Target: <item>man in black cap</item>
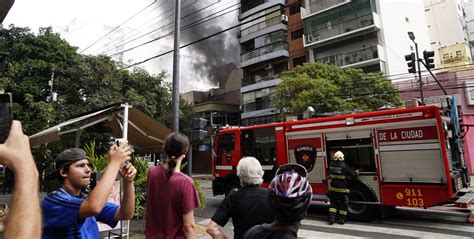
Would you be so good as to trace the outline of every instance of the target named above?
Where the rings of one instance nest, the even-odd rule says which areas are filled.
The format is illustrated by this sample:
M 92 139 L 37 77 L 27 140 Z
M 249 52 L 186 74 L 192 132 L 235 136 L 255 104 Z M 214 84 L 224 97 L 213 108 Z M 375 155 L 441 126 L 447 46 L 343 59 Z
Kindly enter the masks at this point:
M 54 171 L 48 175 L 47 179 L 57 179 L 61 181 L 62 186 L 58 189 L 48 194 L 42 202 L 41 206 L 43 210 L 43 238 L 98 238 L 99 236 L 97 221 L 100 221 L 114 228 L 119 220 L 131 219 L 134 213 L 135 205 L 134 180 L 137 170 L 129 163 L 125 162 L 130 159 L 130 147 L 126 144 L 116 146 L 112 146 L 109 151 L 109 163 L 100 180 L 87 197 L 82 194 L 81 190 L 88 186 L 90 182 L 91 172 L 91 168 L 86 154 L 82 149 L 76 148 L 67 149 L 58 155 L 52 166 Z M 120 173 L 123 178 L 123 185 L 124 191 L 120 206 L 107 202 L 113 186 L 117 173 Z

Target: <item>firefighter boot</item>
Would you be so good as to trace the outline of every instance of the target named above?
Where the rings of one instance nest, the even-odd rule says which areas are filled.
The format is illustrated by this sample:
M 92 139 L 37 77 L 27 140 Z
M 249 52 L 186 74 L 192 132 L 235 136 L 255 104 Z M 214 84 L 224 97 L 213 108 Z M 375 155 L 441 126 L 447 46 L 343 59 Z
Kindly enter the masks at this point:
M 342 225 L 345 224 L 345 215 L 340 215 L 339 219 L 339 223 Z
M 335 221 L 336 214 L 331 213 L 329 216 L 329 225 L 332 225 Z
M 329 224 L 332 225 L 335 221 L 337 209 L 332 207 L 329 210 Z

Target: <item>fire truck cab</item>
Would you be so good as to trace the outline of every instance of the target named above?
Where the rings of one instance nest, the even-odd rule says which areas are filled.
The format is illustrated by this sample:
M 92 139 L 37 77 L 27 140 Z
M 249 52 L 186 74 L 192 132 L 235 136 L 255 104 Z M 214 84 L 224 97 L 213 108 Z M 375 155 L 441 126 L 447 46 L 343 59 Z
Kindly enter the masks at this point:
M 329 187 L 328 168 L 334 153 L 339 150 L 344 153 L 346 164 L 360 172 L 358 178 L 350 183 L 350 194 L 349 217 L 355 220 L 370 220 L 380 212 L 380 207 L 390 208 L 396 206 L 425 208 L 451 201 L 462 195 L 459 193 L 469 187 L 469 173 L 465 165 L 460 135 L 455 117 L 450 117 L 451 111 L 433 106 L 417 107 L 353 114 L 244 127 L 230 127 L 219 130 L 214 137 L 213 180 L 213 195 L 226 194 L 240 185 L 235 169 L 240 159 L 245 156 L 253 156 L 259 160 L 264 170 L 264 186 L 271 180 L 280 165 L 288 163 L 299 163 L 307 169 L 308 177 L 313 189 L 313 201 L 328 201 L 327 194 Z

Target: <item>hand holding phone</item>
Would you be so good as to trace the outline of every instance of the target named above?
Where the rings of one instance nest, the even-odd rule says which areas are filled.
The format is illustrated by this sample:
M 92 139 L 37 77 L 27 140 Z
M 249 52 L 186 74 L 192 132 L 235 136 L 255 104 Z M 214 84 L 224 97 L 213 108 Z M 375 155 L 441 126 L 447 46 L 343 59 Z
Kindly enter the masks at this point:
M 7 94 L 0 94 L 0 143 L 3 144 L 6 140 L 8 138 L 13 119 L 11 105 L 12 107 L 12 97 L 10 93 L 5 93 Z

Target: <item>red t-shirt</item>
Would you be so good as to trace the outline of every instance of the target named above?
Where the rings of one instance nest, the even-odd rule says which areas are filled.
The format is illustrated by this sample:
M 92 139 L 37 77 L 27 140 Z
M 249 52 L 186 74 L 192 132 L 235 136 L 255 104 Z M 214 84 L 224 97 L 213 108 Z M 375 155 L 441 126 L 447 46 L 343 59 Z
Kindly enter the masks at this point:
M 173 173 L 169 178 L 166 169 L 160 166 L 150 168 L 148 176 L 147 187 L 146 218 L 146 238 L 166 239 L 170 238 L 185 238 L 183 227 L 183 215 L 188 213 L 195 208 L 199 206 L 198 198 L 194 184 L 190 177 L 182 173 Z

